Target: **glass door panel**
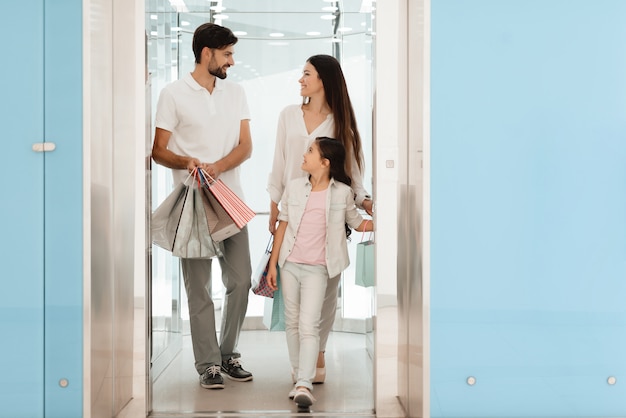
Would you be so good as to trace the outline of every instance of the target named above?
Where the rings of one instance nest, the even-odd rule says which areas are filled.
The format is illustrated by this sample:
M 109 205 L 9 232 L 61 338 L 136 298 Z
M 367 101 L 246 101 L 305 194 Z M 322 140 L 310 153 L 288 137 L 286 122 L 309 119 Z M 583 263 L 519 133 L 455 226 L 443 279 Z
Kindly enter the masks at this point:
M 181 278 L 179 260 L 168 252 L 156 246 L 152 246 L 151 263 L 148 287 L 150 295 L 150 339 L 150 359 L 152 379 L 156 379 L 181 349 L 183 325 L 181 307 L 184 302 L 181 298 Z M 160 0 L 146 1 L 147 61 L 151 87 L 148 94 L 146 109 L 151 114 L 146 117 L 153 122 L 159 92 L 168 83 L 178 78 L 177 34 L 176 30 L 178 14 L 170 5 L 168 1 Z M 151 198 L 150 205 L 153 211 L 166 198 L 173 188 L 173 181 L 170 169 L 151 163 Z M 154 128 L 149 135 L 153 138 Z M 148 147 L 151 148 L 151 139 Z

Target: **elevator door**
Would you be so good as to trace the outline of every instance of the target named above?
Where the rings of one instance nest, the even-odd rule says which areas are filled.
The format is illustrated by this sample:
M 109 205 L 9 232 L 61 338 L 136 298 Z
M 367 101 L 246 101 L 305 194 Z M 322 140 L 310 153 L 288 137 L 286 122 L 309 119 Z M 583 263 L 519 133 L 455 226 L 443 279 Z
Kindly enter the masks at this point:
M 4 194 L 0 208 L 3 222 L 0 244 L 0 252 L 2 259 L 2 284 L 3 290 L 0 294 L 0 331 L 10 344 L 3 344 L 0 366 L 7 378 L 0 380 L 0 417 L 37 417 L 43 415 L 44 397 L 44 279 L 43 215 L 44 207 L 43 175 L 45 154 L 32 152 L 32 144 L 43 140 L 44 134 L 43 117 L 44 108 L 43 69 L 43 0 L 30 0 L 22 2 L 8 2 L 1 7 L 3 15 L 11 18 L 3 19 L 6 33 L 21 34 L 19 38 L 5 44 L 4 56 L 9 57 L 0 68 L 0 89 L 2 93 L 3 147 L 4 158 L 0 180 L 1 188 Z M 21 81 L 17 82 L 18 67 Z
M 82 417 L 82 76 L 82 9 L 80 0 L 26 0 L 19 2 L 2 2 L 4 31 L 9 37 L 4 45 L 3 64 L 0 68 L 0 91 L 2 95 L 3 160 L 0 184 L 4 194 L 0 208 L 2 223 L 0 246 L 2 273 L 2 291 L 0 295 L 0 328 L 3 343 L 0 349 L 0 369 L 4 372 L 0 387 L 0 417 L 27 418 L 50 416 Z

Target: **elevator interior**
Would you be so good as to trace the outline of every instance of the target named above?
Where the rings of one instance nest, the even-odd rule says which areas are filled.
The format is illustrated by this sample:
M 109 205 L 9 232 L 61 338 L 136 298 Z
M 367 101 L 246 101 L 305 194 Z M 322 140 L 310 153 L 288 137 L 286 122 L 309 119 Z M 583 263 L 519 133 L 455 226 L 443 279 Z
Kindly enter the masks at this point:
M 249 225 L 252 263 L 254 267 L 267 242 L 267 214 L 268 200 L 265 184 L 272 157 L 277 115 L 285 105 L 300 102 L 298 82 L 304 62 L 311 55 L 325 53 L 337 57 L 342 63 L 363 139 L 368 176 L 363 184 L 372 191 L 372 64 L 372 15 L 370 9 L 363 9 L 362 1 L 329 2 L 311 2 L 304 4 L 283 1 L 269 5 L 249 1 L 215 2 L 186 2 L 186 9 L 175 9 L 166 2 L 147 1 L 146 6 L 146 22 L 149 81 L 146 93 L 146 107 L 152 120 L 158 94 L 164 85 L 192 69 L 194 64 L 191 43 L 194 29 L 207 20 L 230 27 L 239 38 L 235 51 L 235 66 L 230 69 L 228 78 L 243 85 L 246 90 L 252 115 L 253 157 L 242 166 L 246 200 L 258 215 Z M 170 373 L 184 350 L 184 344 L 189 335 L 185 293 L 181 288 L 181 278 L 178 260 L 159 248 L 147 245 L 150 255 L 147 263 L 149 306 L 149 385 L 148 409 L 156 414 L 161 412 L 153 391 L 159 378 Z M 354 285 L 354 270 L 351 266 L 346 272 L 342 282 L 334 331 L 363 335 L 363 352 L 368 358 L 370 374 L 366 379 L 372 399 L 374 340 L 373 327 L 374 289 Z M 153 164 L 149 167 L 148 206 L 154 209 L 171 189 L 170 171 Z M 265 329 L 262 323 L 265 298 L 251 294 L 244 330 L 252 332 Z M 214 271 L 212 290 L 219 315 L 222 287 L 218 271 Z M 350 249 L 352 260 L 357 240 L 353 240 Z M 194 405 L 182 405 L 183 410 L 194 411 Z M 148 151 L 151 139 L 148 135 L 146 148 Z

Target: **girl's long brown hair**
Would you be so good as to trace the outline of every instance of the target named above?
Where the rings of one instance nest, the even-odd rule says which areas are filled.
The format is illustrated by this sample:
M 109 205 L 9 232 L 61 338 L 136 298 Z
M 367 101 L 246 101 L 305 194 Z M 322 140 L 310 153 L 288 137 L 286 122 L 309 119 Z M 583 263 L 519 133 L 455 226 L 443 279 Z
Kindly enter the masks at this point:
M 346 157 L 345 148 L 341 142 L 329 137 L 317 137 L 315 141 L 319 149 L 321 157 L 329 160 L 330 166 L 330 177 L 351 187 L 351 179 L 345 170 L 345 163 Z M 346 222 L 344 225 L 346 233 L 348 240 L 352 232 L 352 231 L 349 225 Z
M 333 115 L 335 127 L 335 138 L 343 143 L 346 153 L 345 164 L 346 172 L 350 176 L 352 172 L 352 155 L 356 159 L 357 165 L 360 171 L 362 171 L 363 160 L 361 139 L 357 126 L 354 112 L 348 92 L 343 72 L 339 63 L 335 58 L 329 55 L 314 55 L 307 60 L 316 70 L 322 82 L 326 99 Z

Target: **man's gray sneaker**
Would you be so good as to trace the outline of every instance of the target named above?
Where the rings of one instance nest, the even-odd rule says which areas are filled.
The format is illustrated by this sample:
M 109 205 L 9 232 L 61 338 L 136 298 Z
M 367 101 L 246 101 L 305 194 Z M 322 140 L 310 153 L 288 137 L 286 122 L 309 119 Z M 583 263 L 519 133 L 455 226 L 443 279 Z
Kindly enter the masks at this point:
M 253 379 L 253 377 L 251 373 L 243 369 L 239 358 L 232 357 L 227 360 L 223 360 L 221 368 L 222 369 L 222 373 L 226 374 L 229 379 L 237 381 L 249 381 Z
M 211 389 L 224 389 L 224 382 L 223 378 L 220 373 L 221 369 L 219 365 L 214 365 L 208 367 L 203 374 L 199 376 L 200 381 L 200 385 L 204 388 Z

